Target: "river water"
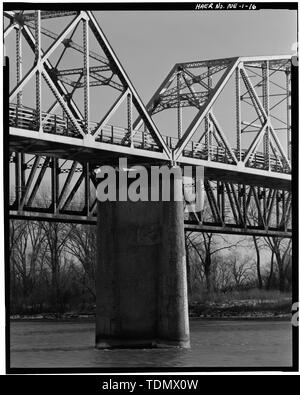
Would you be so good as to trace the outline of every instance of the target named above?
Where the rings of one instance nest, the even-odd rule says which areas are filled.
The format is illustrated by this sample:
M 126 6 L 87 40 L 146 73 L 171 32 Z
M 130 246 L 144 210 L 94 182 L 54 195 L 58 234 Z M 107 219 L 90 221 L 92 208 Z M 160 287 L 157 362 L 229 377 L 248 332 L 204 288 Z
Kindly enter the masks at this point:
M 192 320 L 190 324 L 191 336 L 191 349 L 186 350 L 178 349 L 114 350 L 95 350 L 94 345 L 94 332 L 95 328 L 93 323 L 47 322 L 11 322 L 11 367 L 42 368 L 80 368 L 84 367 L 103 368 L 111 367 L 116 368 L 142 367 L 149 368 L 173 367 L 289 367 L 292 363 L 292 330 L 291 323 L 287 321 L 250 321 Z

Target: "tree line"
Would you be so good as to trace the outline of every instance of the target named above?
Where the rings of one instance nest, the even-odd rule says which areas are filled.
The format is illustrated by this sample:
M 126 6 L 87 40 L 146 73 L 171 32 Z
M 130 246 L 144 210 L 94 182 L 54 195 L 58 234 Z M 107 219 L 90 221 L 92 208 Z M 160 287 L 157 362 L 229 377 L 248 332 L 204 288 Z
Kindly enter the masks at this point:
M 278 290 L 281 292 L 287 292 L 291 291 L 292 285 L 292 244 L 290 239 L 275 237 L 265 237 L 249 236 L 244 238 L 231 236 L 225 237 L 217 234 L 201 232 L 197 233 L 186 233 L 187 276 L 188 280 L 189 294 L 193 295 L 197 290 L 204 291 L 208 294 L 212 292 L 229 292 L 255 288 L 269 290 Z
M 36 221 L 10 220 L 9 248 L 10 264 L 10 314 L 29 314 L 46 313 L 61 314 L 67 312 L 94 312 L 96 295 L 95 287 L 96 269 L 96 227 L 91 225 Z M 211 233 L 192 233 L 186 232 L 186 252 L 189 295 L 191 299 L 199 290 L 208 294 L 215 292 L 228 292 L 253 288 L 278 289 L 283 292 L 291 290 L 291 263 L 292 257 L 290 240 L 276 237 L 266 238 L 253 236 L 245 238 L 224 236 Z
M 10 254 L 10 306 L 11 314 L 37 313 L 41 312 L 59 314 L 69 311 L 93 311 L 96 296 L 95 291 L 96 234 L 94 226 L 53 222 L 10 220 L 9 250 Z

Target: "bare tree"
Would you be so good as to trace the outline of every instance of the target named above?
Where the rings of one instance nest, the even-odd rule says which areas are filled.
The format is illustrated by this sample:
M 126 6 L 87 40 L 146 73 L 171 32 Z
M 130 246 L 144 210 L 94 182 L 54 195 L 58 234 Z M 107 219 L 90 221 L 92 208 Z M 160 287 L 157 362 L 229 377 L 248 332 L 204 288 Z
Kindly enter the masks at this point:
M 266 290 L 270 290 L 273 277 L 274 269 L 274 250 L 271 251 L 270 267 L 269 274 L 266 281 Z
M 79 261 L 82 266 L 83 270 L 83 276 L 81 276 L 81 280 L 82 284 L 86 288 L 95 301 L 96 294 L 95 289 L 95 281 L 96 275 L 95 270 L 96 248 L 96 232 L 93 226 L 87 225 L 73 225 L 73 227 L 67 246 L 68 251 Z
M 287 273 L 291 264 L 291 254 L 292 240 L 283 238 L 275 237 L 266 237 L 266 242 L 269 247 L 274 255 L 275 255 L 277 264 L 279 281 L 279 291 L 283 293 L 286 289 L 286 281 Z
M 261 272 L 261 267 L 260 252 L 260 248 L 258 240 L 259 238 L 255 236 L 253 236 L 253 240 L 256 253 L 256 268 L 257 278 L 258 288 L 261 289 L 263 288 L 263 284 Z
M 229 262 L 231 269 L 232 276 L 235 284 L 235 287 L 238 289 L 247 284 L 252 278 L 253 273 L 252 266 L 253 261 L 247 256 L 242 257 L 236 254 L 232 254 L 229 258 Z
M 216 259 L 216 271 L 215 280 L 217 289 L 223 292 L 225 292 L 231 289 L 233 282 L 233 278 L 232 276 L 230 263 L 227 258 L 227 256 L 225 260 L 223 256 L 217 255 L 215 259 Z
M 63 253 L 67 242 L 73 229 L 71 225 L 63 223 L 53 222 L 42 222 L 42 228 L 45 234 L 46 242 L 46 254 L 45 258 L 51 273 L 51 301 L 52 305 L 56 312 L 61 312 L 62 308 L 62 289 L 63 291 L 62 283 L 63 279 L 61 274 L 65 272 L 67 262 L 66 258 Z
M 45 235 L 41 230 L 40 222 L 30 221 L 21 221 L 17 223 L 13 222 L 12 221 L 10 229 L 10 237 L 11 251 L 10 249 L 12 282 L 14 287 L 16 287 L 16 281 L 22 295 L 22 304 L 25 308 L 29 301 L 34 302 L 33 298 L 35 293 L 39 266 L 43 260 L 45 248 Z M 20 292 L 15 292 L 16 296 Z
M 260 254 L 262 247 L 262 243 L 260 242 L 260 238 L 254 235 L 252 237 L 255 250 L 256 254 L 256 265 L 257 283 L 258 289 L 262 289 L 263 287 L 263 283 L 261 271 L 261 258 Z M 253 226 L 258 226 L 259 224 L 258 212 L 257 207 L 255 202 L 251 201 L 248 210 L 248 219 L 249 223 Z
M 194 233 L 192 237 L 191 233 L 188 237 L 189 242 L 196 252 L 203 267 L 205 279 L 206 279 L 206 289 L 208 293 L 212 291 L 212 269 L 213 259 L 216 254 L 224 250 L 229 250 L 235 247 L 243 241 L 243 239 L 235 243 L 229 243 L 224 237 L 210 233 L 200 232 L 202 233 Z

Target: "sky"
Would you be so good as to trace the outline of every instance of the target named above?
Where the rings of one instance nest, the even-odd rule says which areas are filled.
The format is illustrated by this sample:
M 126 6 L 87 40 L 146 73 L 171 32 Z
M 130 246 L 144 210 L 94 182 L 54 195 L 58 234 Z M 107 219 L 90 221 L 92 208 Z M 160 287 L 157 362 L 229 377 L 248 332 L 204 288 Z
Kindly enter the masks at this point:
M 292 45 L 297 41 L 297 22 L 296 11 L 270 10 L 262 11 L 229 11 L 223 12 L 197 11 L 181 12 L 177 11 L 165 12 L 125 12 L 113 11 L 95 12 L 95 16 L 139 94 L 145 105 L 174 64 L 178 62 L 238 56 L 289 54 L 293 54 Z M 4 289 L 4 282 L 1 275 L 1 289 Z M 9 55 L 11 49 L 8 45 L 6 49 Z M 2 307 L 0 316 L 5 316 Z M 0 337 L 4 338 L 3 331 Z
M 296 11 L 284 10 L 257 10 L 253 11 L 94 11 L 94 15 L 142 100 L 146 104 L 171 69 L 175 63 L 242 56 L 269 55 L 278 55 L 291 54 L 295 51 L 292 48 L 297 39 L 297 16 Z M 119 93 L 111 89 L 91 89 L 91 120 L 98 122 L 110 107 Z M 42 20 L 42 26 L 58 34 L 74 17 Z M 164 113 L 165 121 L 160 124 L 160 119 L 154 118 L 161 133 L 165 135 L 174 135 L 173 130 L 176 126 L 175 116 Z M 63 68 L 78 67 L 82 65 L 82 56 L 70 49 L 59 66 Z M 32 67 L 33 59 L 32 51 L 27 48 L 27 43 L 23 39 L 23 75 Z M 6 51 L 11 59 L 11 76 L 14 76 L 15 36 L 12 32 L 6 42 Z M 23 104 L 33 107 L 32 101 L 34 97 L 35 83 L 33 77 L 24 92 Z M 224 114 L 225 129 L 230 127 L 228 112 L 225 103 L 220 109 Z M 74 41 L 82 45 L 82 28 L 77 28 L 76 33 L 73 37 Z M 48 98 L 51 95 L 49 91 L 42 99 L 43 110 L 49 108 Z M 99 51 L 99 46 L 90 33 L 90 48 Z M 42 35 L 43 48 L 47 48 L 53 41 Z M 74 97 L 78 96 L 78 103 L 83 103 L 82 90 L 78 90 Z M 189 117 L 184 116 L 186 127 L 189 123 Z M 43 81 L 44 89 L 48 89 Z
M 297 41 L 297 15 L 295 11 L 281 10 L 257 10 L 255 11 L 226 11 L 222 12 L 214 11 L 95 11 L 94 15 L 142 100 L 146 104 L 175 63 L 182 62 L 233 57 L 238 56 L 277 55 L 294 54 L 293 44 Z M 55 20 L 43 21 L 44 27 L 57 32 L 65 27 L 67 22 L 62 18 Z M 70 51 L 67 57 L 70 65 L 78 67 L 75 61 L 74 51 Z M 104 106 L 98 96 L 90 96 L 97 109 Z M 23 65 L 25 69 L 32 66 L 32 59 L 26 59 L 26 51 L 24 51 Z M 8 40 L 7 53 L 11 54 L 13 47 L 13 42 Z M 29 88 L 28 93 L 32 102 L 34 94 Z M 223 109 L 227 118 L 227 104 Z M 78 39 L 82 39 L 80 28 L 78 34 Z M 166 134 L 163 129 L 159 129 L 162 134 Z
M 159 11 L 113 11 L 93 12 L 101 27 L 143 101 L 147 102 L 175 63 L 189 61 L 193 61 L 243 56 L 293 54 L 292 46 L 297 40 L 297 18 L 296 11 L 282 10 L 258 10 L 256 11 Z
M 95 17 L 143 102 L 147 103 L 175 63 L 242 56 L 294 54 L 293 44 L 297 41 L 297 15 L 295 10 L 257 10 L 253 11 L 94 11 Z M 100 121 L 119 94 L 110 88 L 91 89 L 91 120 L 96 122 Z M 231 130 L 235 119 L 234 107 L 228 93 L 217 109 L 217 118 L 224 130 Z M 165 111 L 153 118 L 162 135 L 176 136 L 177 120 L 174 114 Z M 73 17 L 42 20 L 42 25 L 52 31 L 59 33 Z M 70 50 L 67 54 L 65 63 L 61 64 L 62 68 L 78 67 L 83 63 L 77 52 Z M 35 86 L 34 77 L 24 92 L 23 104 L 32 107 Z M 28 50 L 24 41 L 23 73 L 32 66 L 33 59 L 28 58 Z M 7 53 L 14 55 L 14 36 L 12 32 L 6 45 Z M 78 28 L 73 40 L 81 44 L 82 38 L 82 29 Z M 43 111 L 51 105 L 47 101 L 51 94 L 47 93 L 42 99 Z M 75 95 L 79 103 L 83 103 L 83 90 L 78 90 Z M 184 131 L 192 118 L 185 115 L 188 110 L 184 109 Z M 97 51 L 99 46 L 90 37 L 90 46 Z M 49 45 L 52 41 L 42 36 L 42 43 Z M 235 136 L 228 133 L 229 142 L 234 143 Z M 115 125 L 124 126 L 118 119 L 114 119 Z M 245 147 L 249 144 L 247 135 L 245 139 Z M 284 137 L 280 143 L 286 144 Z M 12 60 L 12 69 L 16 68 Z M 44 82 L 43 89 L 48 89 Z
M 101 27 L 144 103 L 147 103 L 175 63 L 243 56 L 270 55 L 288 55 L 294 52 L 293 45 L 297 40 L 297 16 L 296 11 L 286 10 L 259 10 L 255 11 L 165 11 L 161 12 L 153 11 L 128 11 L 98 12 L 94 13 Z M 223 129 L 229 131 L 235 128 L 234 90 L 235 82 L 231 77 L 231 88 L 227 85 L 215 106 L 215 114 Z M 169 110 L 152 117 L 162 135 L 177 136 L 176 110 Z M 187 114 L 189 110 L 183 109 L 183 131 L 187 128 L 192 119 L 192 114 Z M 284 120 L 286 116 L 285 103 L 276 108 L 276 115 Z M 242 148 L 248 147 L 254 135 L 249 133 L 243 135 Z M 235 133 L 228 133 L 227 137 L 230 144 L 235 144 Z M 286 138 L 283 133 L 279 133 L 279 138 L 284 148 L 286 147 Z M 252 122 L 255 118 L 249 113 L 243 120 Z M 283 127 L 273 119 L 274 127 Z M 246 112 L 252 110 L 246 107 Z

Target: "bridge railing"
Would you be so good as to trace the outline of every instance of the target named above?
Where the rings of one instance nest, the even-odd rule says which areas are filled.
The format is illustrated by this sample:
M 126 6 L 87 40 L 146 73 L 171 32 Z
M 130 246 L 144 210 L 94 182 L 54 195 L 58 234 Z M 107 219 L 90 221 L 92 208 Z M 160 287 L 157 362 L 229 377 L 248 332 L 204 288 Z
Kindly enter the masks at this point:
M 82 138 L 69 119 L 59 115 L 43 112 L 42 113 L 42 130 L 46 133 Z M 38 124 L 35 110 L 24 106 L 20 107 L 14 104 L 10 104 L 9 113 L 9 122 L 10 126 L 28 130 L 38 130 Z M 130 138 L 128 138 L 128 129 L 112 125 L 105 124 L 101 129 L 95 138 L 95 141 L 100 142 L 119 145 L 131 146 Z M 136 148 L 145 149 L 155 151 L 159 151 L 159 148 L 150 133 L 146 131 L 134 130 L 132 145 Z M 89 122 L 88 128 L 91 133 L 96 129 L 98 124 L 95 122 Z M 78 124 L 84 129 L 84 121 L 80 120 L 77 120 Z
M 158 151 L 160 149 L 148 131 L 134 130 L 132 142 L 128 136 L 128 129 L 106 124 L 101 129 L 95 138 L 95 141 L 117 145 L 130 146 L 137 148 L 154 151 Z M 204 143 L 199 143 L 191 140 L 186 146 L 182 156 L 198 159 L 207 160 L 220 163 L 236 164 L 230 153 L 227 149 L 220 146 L 212 145 L 208 146 Z M 82 136 L 76 129 L 70 120 L 66 117 L 50 113 L 42 112 L 42 130 L 46 133 L 82 138 Z M 34 109 L 28 108 L 23 106 L 19 107 L 15 104 L 10 104 L 9 113 L 9 125 L 19 128 L 30 130 L 38 130 L 38 126 L 36 112 Z M 267 169 L 271 171 L 283 173 L 289 173 L 289 169 L 282 158 L 270 154 L 269 165 L 266 164 L 266 159 L 263 153 L 259 152 L 255 152 L 249 159 L 245 165 L 249 167 L 263 170 Z M 178 139 L 174 137 L 165 136 L 165 141 L 170 148 L 174 149 L 178 143 Z M 94 131 L 97 127 L 97 122 L 89 122 L 88 128 L 90 132 Z M 241 162 L 245 159 L 248 150 L 243 149 L 241 152 Z M 84 129 L 84 121 L 77 120 L 78 124 Z M 238 151 L 232 148 L 232 152 L 238 157 Z
M 182 156 L 199 159 L 208 160 L 215 162 L 230 164 L 235 164 L 235 161 L 228 150 L 224 147 L 213 145 L 208 146 L 204 143 L 199 143 L 191 140 L 186 146 Z M 289 167 L 285 163 L 283 158 L 278 157 L 274 155 L 270 155 L 269 160 L 269 165 L 267 167 L 265 155 L 261 152 L 255 152 L 249 159 L 245 165 L 248 167 L 265 170 L 267 169 L 271 171 L 283 173 L 290 173 Z M 175 148 L 179 140 L 175 137 L 167 137 L 166 141 L 170 148 Z M 241 163 L 245 160 L 247 153 L 247 149 L 241 149 Z M 237 159 L 238 155 L 238 150 L 233 148 L 232 151 Z
M 106 124 L 101 130 L 99 134 L 96 139 L 96 141 L 120 145 L 125 145 L 130 146 L 131 144 L 130 138 L 128 138 L 128 129 Z M 159 148 L 150 134 L 150 133 L 138 130 L 134 130 L 133 137 L 132 145 L 137 148 L 155 151 L 159 151 Z
M 68 119 L 58 115 L 44 112 L 42 112 L 42 128 L 44 132 L 52 134 L 59 134 L 63 135 L 80 137 L 80 134 L 76 130 L 72 124 Z M 9 111 L 9 122 L 10 126 L 12 126 L 23 129 L 32 130 L 38 130 L 38 126 L 36 111 L 30 108 L 22 106 L 17 106 L 14 104 L 10 104 Z

